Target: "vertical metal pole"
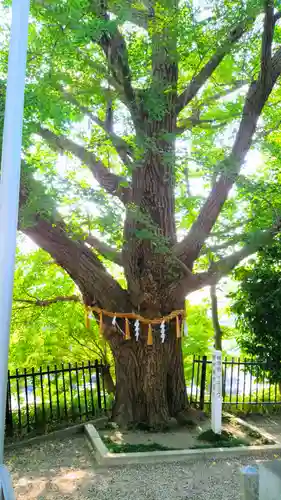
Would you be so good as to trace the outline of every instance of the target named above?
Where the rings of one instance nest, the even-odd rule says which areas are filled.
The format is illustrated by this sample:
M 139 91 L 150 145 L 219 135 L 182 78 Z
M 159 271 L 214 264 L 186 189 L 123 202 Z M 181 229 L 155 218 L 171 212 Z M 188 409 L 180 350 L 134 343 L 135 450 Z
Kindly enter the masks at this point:
M 13 281 L 18 217 L 20 173 L 23 111 L 28 31 L 29 0 L 13 0 L 12 7 L 12 21 L 8 70 L 4 128 L 1 171 L 0 198 L 0 465 L 3 461 L 5 415 L 6 401 L 9 340 L 10 320 L 11 314 Z
M 203 356 L 202 361 L 201 381 L 200 388 L 200 409 L 203 410 L 204 408 L 205 393 L 206 379 L 207 361 L 207 356 Z

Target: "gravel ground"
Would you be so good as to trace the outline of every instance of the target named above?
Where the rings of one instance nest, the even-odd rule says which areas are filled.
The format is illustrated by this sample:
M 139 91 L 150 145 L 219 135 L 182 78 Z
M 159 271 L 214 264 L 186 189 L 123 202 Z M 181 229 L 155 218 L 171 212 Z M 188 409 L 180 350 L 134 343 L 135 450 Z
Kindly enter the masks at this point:
M 68 499 L 85 500 L 205 500 L 240 500 L 240 477 L 239 470 L 241 466 L 257 462 L 252 458 L 235 459 L 220 461 L 214 459 L 209 461 L 183 464 L 171 464 L 140 466 L 119 469 L 103 470 L 96 468 L 94 458 L 83 436 L 78 436 L 71 439 L 66 439 L 59 441 L 46 442 L 29 447 L 11 450 L 6 453 L 6 463 L 12 475 L 17 500 L 64 500 Z

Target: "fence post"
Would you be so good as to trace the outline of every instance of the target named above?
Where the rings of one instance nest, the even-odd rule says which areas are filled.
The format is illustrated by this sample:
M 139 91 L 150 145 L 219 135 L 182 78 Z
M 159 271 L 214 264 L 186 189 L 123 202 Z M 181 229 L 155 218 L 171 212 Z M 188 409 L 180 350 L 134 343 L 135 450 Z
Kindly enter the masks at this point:
M 11 395 L 10 376 L 10 372 L 8 372 L 8 381 L 7 388 L 6 407 L 6 412 L 5 421 L 6 433 L 9 437 L 13 435 L 13 423 L 12 412 Z
M 101 392 L 100 379 L 100 368 L 98 360 L 95 361 L 96 377 L 97 392 L 98 402 L 98 407 L 100 411 L 102 408 Z
M 206 380 L 207 362 L 207 356 L 203 356 L 202 359 L 202 370 L 201 375 L 200 394 L 200 409 L 203 410 L 204 408 L 204 402 L 205 392 Z

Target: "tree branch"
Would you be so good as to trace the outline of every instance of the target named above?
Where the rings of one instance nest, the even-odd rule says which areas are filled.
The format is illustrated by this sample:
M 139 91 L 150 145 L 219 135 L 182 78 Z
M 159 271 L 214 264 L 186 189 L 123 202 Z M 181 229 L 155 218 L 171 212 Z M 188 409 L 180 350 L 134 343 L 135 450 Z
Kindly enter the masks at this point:
M 72 240 L 68 235 L 63 224 L 56 224 L 47 220 L 36 216 L 33 225 L 20 229 L 39 246 L 49 253 L 54 259 L 70 276 L 80 289 L 84 302 L 88 305 L 95 304 L 102 308 L 113 310 L 126 310 L 129 306 L 127 293 L 108 272 L 100 260 L 84 242 Z
M 245 225 L 252 222 L 253 220 L 252 216 L 251 218 L 241 219 L 239 219 L 239 221 L 232 224 L 226 225 L 222 225 L 222 230 L 210 233 L 210 237 L 224 237 L 225 234 L 233 231 L 240 228 Z
M 119 266 L 123 266 L 122 259 L 122 254 L 115 249 L 111 247 L 94 236 L 90 235 L 86 238 L 85 242 L 89 244 L 92 247 L 97 250 L 97 252 L 109 260 L 119 265 Z
M 52 148 L 61 151 L 61 150 L 71 152 L 85 164 L 89 167 L 93 175 L 103 189 L 104 188 L 108 193 L 118 197 L 124 204 L 129 203 L 131 196 L 131 189 L 121 184 L 127 183 L 126 179 L 120 176 L 113 174 L 101 161 L 96 158 L 94 154 L 88 151 L 85 147 L 78 144 L 63 135 L 57 135 L 48 129 L 41 127 L 43 126 L 38 125 L 37 132 L 43 139 L 45 139 Z
M 233 93 L 250 84 L 250 81 L 245 79 L 241 79 L 243 80 L 238 80 L 234 81 L 232 86 L 225 89 L 225 88 L 208 97 L 200 104 L 199 103 L 199 107 L 205 106 L 206 104 L 210 104 L 213 102 L 228 96 Z
M 219 321 L 218 308 L 218 301 L 216 289 L 216 285 L 211 285 L 210 290 L 211 306 L 212 316 L 212 320 L 214 331 L 214 346 L 216 350 L 222 350 L 222 332 Z
M 95 356 L 99 357 L 104 354 L 101 348 L 98 348 L 98 350 L 96 350 L 90 347 L 86 344 L 85 344 L 78 339 L 72 332 L 69 332 L 70 337 L 81 346 L 81 347 L 89 350 L 95 354 Z
M 134 123 L 138 118 L 138 106 L 137 106 L 135 93 L 132 84 L 131 72 L 129 64 L 128 55 L 125 39 L 124 38 L 118 29 L 116 24 L 114 30 L 111 23 L 111 30 L 104 29 L 102 36 L 98 39 L 93 39 L 94 42 L 98 43 L 103 50 L 107 61 L 109 70 L 111 73 L 113 78 L 117 85 L 122 87 L 127 105 L 131 112 Z M 109 21 L 109 15 L 108 15 L 106 2 L 100 2 L 97 6 L 93 0 L 92 3 L 92 9 L 94 13 L 104 21 Z
M 94 115 L 87 107 L 80 104 L 74 95 L 66 91 L 62 88 L 60 88 L 61 91 L 66 100 L 75 106 L 83 113 L 87 116 L 107 133 L 112 143 L 119 155 L 124 164 L 128 166 L 132 166 L 133 152 L 131 147 L 127 144 L 125 140 L 121 138 L 110 129 L 107 122 L 104 122 Z
M 175 253 L 188 267 L 192 267 L 193 263 L 198 256 L 206 239 L 209 235 L 217 219 L 228 196 L 230 190 L 236 180 L 246 155 L 251 147 L 253 136 L 256 130 L 257 122 L 260 116 L 264 106 L 281 72 L 281 47 L 277 50 L 271 59 L 270 68 L 270 79 L 264 75 L 264 70 L 263 59 L 265 50 L 264 45 L 268 43 L 268 39 L 265 34 L 263 37 L 263 45 L 261 57 L 261 67 L 259 76 L 257 81 L 253 81 L 248 90 L 239 127 L 231 153 L 225 160 L 218 165 L 217 171 L 222 172 L 202 207 L 196 221 L 193 224 L 187 236 L 179 243 L 175 246 Z M 265 30 L 267 30 L 267 24 L 265 21 Z
M 116 16 L 125 18 L 126 21 L 136 25 L 146 30 L 148 29 L 148 22 L 149 14 L 147 9 L 140 10 L 131 6 L 131 2 L 129 1 L 126 2 L 125 12 L 120 10 L 118 4 L 114 1 L 109 4 L 109 11 L 116 15 Z M 126 13 L 126 16 L 123 14 Z
M 258 231 L 252 235 L 247 244 L 244 245 L 242 249 L 233 253 L 230 255 L 212 263 L 208 271 L 195 274 L 190 273 L 189 275 L 185 275 L 171 291 L 175 297 L 180 296 L 184 296 L 188 293 L 195 291 L 204 287 L 217 284 L 222 277 L 227 275 L 244 259 L 255 253 L 260 249 L 273 243 L 275 236 L 281 231 L 281 225 L 280 222 L 268 230 Z
M 196 104 L 194 112 L 189 117 L 185 118 L 180 118 L 179 123 L 177 129 L 177 133 L 181 134 L 186 130 L 191 130 L 194 126 L 199 126 L 206 129 L 209 125 L 213 128 L 219 128 L 226 125 L 227 121 L 221 121 L 217 119 L 200 119 L 200 115 L 201 109 L 207 105 L 211 105 L 218 100 L 228 96 L 249 84 L 249 80 L 242 79 L 234 81 L 232 87 L 225 88 L 208 97 L 203 101 Z
M 260 79 L 263 84 L 265 88 L 270 85 L 270 81 L 272 77 L 272 46 L 274 31 L 275 20 L 274 19 L 274 0 L 265 0 L 265 7 L 264 26 L 262 39 L 261 60 L 261 66 Z
M 204 255 L 208 253 L 208 252 L 212 252 L 214 253 L 218 251 L 226 249 L 236 244 L 241 243 L 243 242 L 243 238 L 246 239 L 247 235 L 248 234 L 235 234 L 226 241 L 220 244 L 216 245 L 206 246 L 202 251 L 200 255 Z
M 148 29 L 148 20 L 149 16 L 148 12 L 134 8 L 131 8 L 129 12 L 128 21 L 129 21 L 146 30 Z
M 187 88 L 185 89 L 183 93 L 179 95 L 177 100 L 176 111 L 178 115 L 184 107 L 194 98 L 200 89 L 206 82 L 216 69 L 224 58 L 230 51 L 234 43 L 238 41 L 242 36 L 245 32 L 250 20 L 248 19 L 245 21 L 240 23 L 231 30 L 229 35 L 222 45 L 223 46 L 219 47 L 215 53 L 197 75 L 193 77 Z
M 258 231 L 253 235 L 248 243 L 243 246 L 243 248 L 226 257 L 223 258 L 211 265 L 207 272 L 200 273 L 194 276 L 199 280 L 201 286 L 216 284 L 224 276 L 228 274 L 244 259 L 255 253 L 260 249 L 273 243 L 275 237 L 281 230 L 280 222 L 278 225 L 274 226 L 270 229 L 263 231 Z
M 96 78 L 96 72 L 101 73 L 102 71 L 103 75 L 101 79 L 107 81 L 110 86 L 111 86 L 118 92 L 120 100 L 126 104 L 122 86 L 116 82 L 116 81 L 108 72 L 107 66 L 91 58 L 89 55 L 79 48 L 77 48 L 77 52 L 79 55 L 79 57 L 83 58 L 84 61 L 86 65 L 94 71 L 94 77 Z
M 121 311 L 131 310 L 131 305 L 128 294 L 110 274 L 96 254 L 82 241 L 69 235 L 66 226 L 57 212 L 50 196 L 44 192 L 44 186 L 40 185 L 40 181 L 34 181 L 30 169 L 24 168 L 22 171 L 22 180 L 20 192 L 20 209 L 24 210 L 26 204 L 28 206 L 29 214 L 28 224 L 20 227 L 21 232 L 30 237 L 33 242 L 50 254 L 56 264 L 62 267 L 74 281 L 79 289 L 85 304 L 89 305 L 93 304 L 101 308 L 114 311 L 120 310 Z M 35 182 L 39 185 L 39 194 L 36 205 L 37 209 L 30 218 L 30 213 L 29 194 Z M 49 213 L 46 213 L 46 204 L 49 208 Z
M 60 302 L 73 302 L 71 301 L 77 302 L 81 302 L 81 298 L 77 296 L 74 295 L 66 297 L 67 296 L 58 296 L 54 298 L 50 299 L 39 299 L 34 297 L 34 299 L 13 299 L 15 303 L 16 302 L 24 303 L 33 305 L 35 306 L 46 307 L 53 304 Z
M 217 119 L 198 119 L 192 116 L 189 117 L 180 121 L 180 125 L 176 128 L 176 133 L 179 135 L 183 133 L 187 130 L 191 130 L 195 127 L 207 128 L 211 129 L 217 129 L 221 128 L 227 124 L 227 121 L 220 121 Z M 233 114 L 231 118 L 232 120 L 233 118 Z

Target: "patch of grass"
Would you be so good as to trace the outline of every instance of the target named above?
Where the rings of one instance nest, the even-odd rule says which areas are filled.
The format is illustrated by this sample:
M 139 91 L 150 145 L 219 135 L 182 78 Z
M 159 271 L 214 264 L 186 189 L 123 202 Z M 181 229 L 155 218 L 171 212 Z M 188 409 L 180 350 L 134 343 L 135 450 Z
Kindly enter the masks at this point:
M 277 443 L 273 440 L 269 439 L 265 437 L 261 437 L 260 444 L 265 445 L 273 445 Z
M 210 429 L 200 434 L 197 438 L 199 441 L 203 441 L 207 442 L 203 445 L 196 445 L 192 448 L 196 448 L 221 447 L 230 447 L 249 446 L 251 443 L 247 439 L 239 438 L 235 436 L 230 432 L 223 430 L 221 434 L 216 434 Z
M 111 439 L 107 438 L 103 438 L 103 440 L 109 451 L 113 453 L 125 453 L 142 452 L 159 451 L 163 451 L 174 450 L 174 448 L 170 448 L 159 444 L 157 443 L 141 444 L 131 444 L 127 443 L 121 444 L 112 442 Z
M 233 423 L 235 420 L 234 416 L 230 415 L 223 414 L 222 417 L 222 422 L 225 423 Z
M 249 438 L 255 442 L 249 444 L 262 445 L 267 445 L 276 444 L 275 441 L 269 438 L 263 436 L 258 430 L 252 429 L 246 426 L 243 426 L 243 424 L 236 421 L 234 416 L 230 415 L 224 415 L 223 414 L 222 421 L 226 423 L 230 423 L 233 426 L 244 430 Z
M 259 441 L 259 443 L 264 445 L 275 444 L 275 441 L 263 436 L 257 431 L 253 429 L 247 429 L 247 432 L 250 437 Z
M 261 434 L 257 431 L 253 429 L 248 429 L 247 432 L 250 437 L 255 439 L 259 439 L 261 438 Z

